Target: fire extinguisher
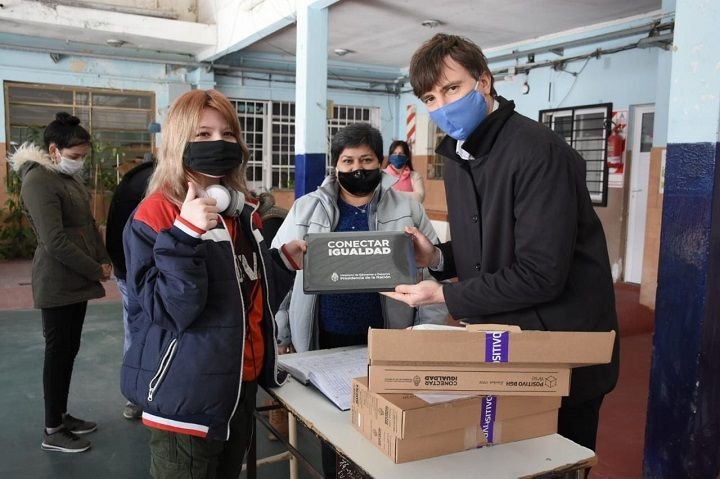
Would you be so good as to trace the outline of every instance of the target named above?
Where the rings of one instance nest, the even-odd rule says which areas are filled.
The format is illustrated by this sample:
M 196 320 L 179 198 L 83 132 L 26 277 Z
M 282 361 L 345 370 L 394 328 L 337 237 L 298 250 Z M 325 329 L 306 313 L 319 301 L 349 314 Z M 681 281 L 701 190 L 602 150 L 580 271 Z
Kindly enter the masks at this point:
M 612 172 L 622 172 L 623 162 L 622 158 L 625 148 L 625 140 L 621 134 L 623 127 L 620 125 L 614 125 L 612 131 L 607 140 L 607 154 L 608 168 L 610 168 Z

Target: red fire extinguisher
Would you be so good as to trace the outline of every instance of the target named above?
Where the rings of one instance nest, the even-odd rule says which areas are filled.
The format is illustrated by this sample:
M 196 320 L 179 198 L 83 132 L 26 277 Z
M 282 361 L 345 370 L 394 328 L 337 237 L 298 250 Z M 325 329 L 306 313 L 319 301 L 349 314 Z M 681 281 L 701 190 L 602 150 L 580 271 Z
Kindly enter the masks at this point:
M 620 134 L 622 133 L 623 125 L 617 124 L 613 125 L 612 133 L 608 136 L 607 143 L 607 157 L 608 167 L 611 173 L 622 173 L 623 169 L 623 155 L 625 148 L 625 138 Z

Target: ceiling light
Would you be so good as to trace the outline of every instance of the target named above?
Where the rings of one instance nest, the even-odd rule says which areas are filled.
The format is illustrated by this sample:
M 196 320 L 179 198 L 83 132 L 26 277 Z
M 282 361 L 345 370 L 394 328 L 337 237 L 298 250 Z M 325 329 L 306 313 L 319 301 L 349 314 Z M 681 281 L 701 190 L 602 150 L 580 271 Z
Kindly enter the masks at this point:
M 344 55 L 355 53 L 355 51 L 350 49 L 340 48 L 336 48 L 338 49 L 334 49 L 334 53 L 338 56 L 346 56 Z
M 437 27 L 443 23 L 436 19 L 428 19 L 423 21 L 422 20 L 421 25 L 424 27 L 433 28 Z
M 120 47 L 128 43 L 128 42 L 125 41 L 120 39 L 107 39 L 105 43 L 110 46 L 115 47 Z

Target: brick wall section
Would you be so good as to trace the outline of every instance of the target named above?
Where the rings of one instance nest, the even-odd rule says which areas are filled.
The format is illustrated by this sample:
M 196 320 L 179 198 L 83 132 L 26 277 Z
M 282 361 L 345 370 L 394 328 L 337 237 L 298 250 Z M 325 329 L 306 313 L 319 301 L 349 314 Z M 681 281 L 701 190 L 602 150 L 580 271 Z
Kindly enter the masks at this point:
M 651 152 L 649 178 L 647 210 L 642 277 L 639 302 L 643 305 L 654 310 L 655 306 L 660 248 L 660 239 L 662 216 L 663 195 L 659 191 L 661 168 L 661 158 L 665 148 L 653 148 Z

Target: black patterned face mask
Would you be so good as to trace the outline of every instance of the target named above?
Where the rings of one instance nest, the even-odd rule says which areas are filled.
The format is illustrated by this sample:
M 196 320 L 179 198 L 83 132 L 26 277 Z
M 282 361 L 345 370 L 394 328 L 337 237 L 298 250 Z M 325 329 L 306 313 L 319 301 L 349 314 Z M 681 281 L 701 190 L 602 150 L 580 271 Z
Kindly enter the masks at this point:
M 352 195 L 357 196 L 365 196 L 373 192 L 381 181 L 381 170 L 379 169 L 360 169 L 350 172 L 337 172 L 338 180 L 341 186 Z
M 215 141 L 201 141 L 188 143 L 183 154 L 183 165 L 196 172 L 210 176 L 221 177 L 231 172 L 239 166 L 242 162 L 242 151 L 239 143 L 235 143 L 222 140 Z

